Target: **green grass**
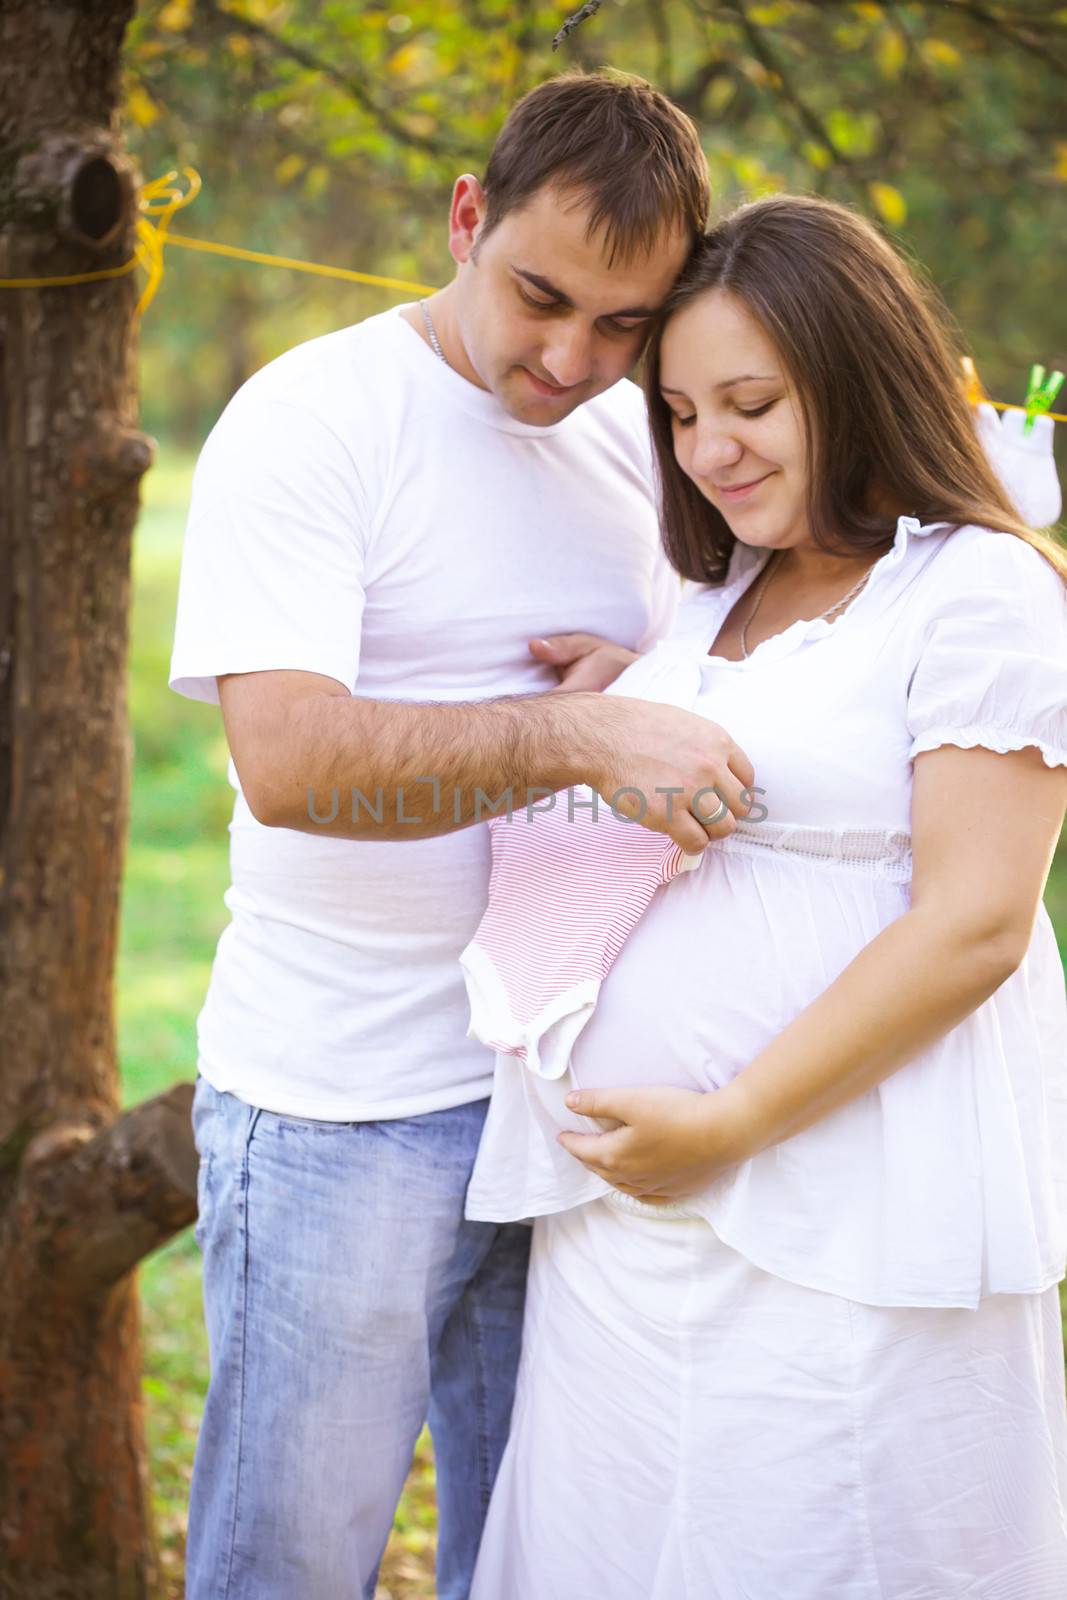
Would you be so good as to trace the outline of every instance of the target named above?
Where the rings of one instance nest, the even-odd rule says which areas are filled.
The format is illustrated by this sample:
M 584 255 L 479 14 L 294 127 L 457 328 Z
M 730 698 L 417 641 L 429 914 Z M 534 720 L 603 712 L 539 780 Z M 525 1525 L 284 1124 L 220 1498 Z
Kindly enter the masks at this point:
M 206 989 L 216 942 L 229 917 L 222 899 L 228 884 L 228 827 L 233 794 L 226 780 L 227 753 L 219 710 L 182 699 L 167 688 L 181 542 L 193 462 L 164 450 L 145 482 L 145 505 L 135 539 L 129 694 L 135 753 L 130 832 L 124 874 L 117 994 L 123 1104 L 134 1104 L 196 1073 L 195 1023 Z M 208 1377 L 208 1356 L 201 1309 L 200 1257 L 190 1229 L 150 1258 L 141 1270 L 145 1344 L 145 1391 L 154 1504 L 162 1545 L 163 1583 L 155 1600 L 181 1600 L 185 1518 L 194 1448 Z M 410 1600 L 431 1595 L 434 1528 L 432 1451 L 424 1432 L 383 1567 L 380 1600 Z M 1046 899 L 1058 931 L 1061 952 L 1067 955 L 1067 853 L 1060 849 Z

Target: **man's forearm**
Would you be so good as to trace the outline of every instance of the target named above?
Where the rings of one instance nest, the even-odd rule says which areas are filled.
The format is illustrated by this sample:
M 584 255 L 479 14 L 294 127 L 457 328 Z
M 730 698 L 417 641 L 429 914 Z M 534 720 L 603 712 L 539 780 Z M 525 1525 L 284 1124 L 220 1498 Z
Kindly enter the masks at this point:
M 443 835 L 494 815 L 550 803 L 548 797 L 596 770 L 606 730 L 593 732 L 589 706 L 602 703 L 599 694 L 543 694 L 456 704 L 385 701 L 338 695 L 309 696 L 290 707 L 275 765 L 278 774 L 267 822 L 307 833 L 368 840 L 405 840 Z

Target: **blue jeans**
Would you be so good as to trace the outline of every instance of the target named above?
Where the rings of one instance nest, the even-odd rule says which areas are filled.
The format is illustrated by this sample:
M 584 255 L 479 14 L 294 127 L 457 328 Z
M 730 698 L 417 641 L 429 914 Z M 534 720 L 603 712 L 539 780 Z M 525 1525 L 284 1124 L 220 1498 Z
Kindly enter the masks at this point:
M 217 1091 L 198 1076 L 193 1103 L 194 1136 L 200 1157 L 196 1238 L 202 1252 L 211 1377 L 192 1476 L 186 1559 L 186 1600 L 370 1600 L 418 1434 L 429 1419 L 438 1479 L 438 1600 L 466 1600 L 488 1503 L 508 1431 L 519 1352 L 531 1228 L 464 1220 L 464 1199 L 488 1101 L 392 1121 L 326 1122 L 274 1114 Z

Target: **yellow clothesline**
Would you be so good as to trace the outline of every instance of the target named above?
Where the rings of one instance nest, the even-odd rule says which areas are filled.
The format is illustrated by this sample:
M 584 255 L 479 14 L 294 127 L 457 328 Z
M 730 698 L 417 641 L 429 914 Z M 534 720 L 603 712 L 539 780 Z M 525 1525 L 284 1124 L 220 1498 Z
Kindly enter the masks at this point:
M 137 242 L 133 256 L 120 266 L 82 273 L 44 277 L 0 279 L 0 288 L 38 288 L 66 286 L 118 278 L 135 270 L 140 264 L 149 276 L 135 312 L 141 316 L 153 298 L 164 273 L 164 246 L 171 245 L 266 265 L 279 266 L 327 277 L 424 295 L 436 292 L 434 286 L 266 253 L 170 233 L 169 224 L 174 212 L 193 202 L 203 186 L 199 174 L 192 167 L 182 169 L 190 185 L 187 193 L 171 186 L 179 174 L 175 170 L 143 186 L 141 197 L 142 214 L 137 221 Z
M 261 264 L 285 267 L 328 277 L 426 295 L 436 292 L 435 287 L 386 276 L 367 274 L 350 269 L 289 258 L 180 235 L 169 235 L 166 242 L 192 249 Z
M 141 316 L 154 297 L 163 275 L 165 246 L 170 245 L 262 265 L 282 267 L 334 279 L 422 295 L 436 293 L 435 287 L 392 277 L 367 273 L 169 233 L 172 214 L 190 204 L 200 192 L 203 183 L 196 169 L 187 166 L 181 170 L 189 185 L 187 192 L 172 186 L 180 173 L 172 171 L 142 187 L 135 254 L 121 266 L 61 276 L 0 279 L 0 288 L 41 288 L 73 285 L 121 277 L 142 266 L 148 278 L 135 312 Z M 974 376 L 968 386 L 972 404 L 982 398 L 999 411 L 1027 411 L 1026 406 L 987 399 Z M 1067 422 L 1067 415 L 1050 412 L 1043 413 L 1058 422 Z
M 175 234 L 167 233 L 165 240 L 167 244 L 267 265 L 280 266 L 328 277 L 422 294 L 435 293 L 435 287 L 379 275 L 365 274 L 351 269 L 309 262 Z M 0 288 L 58 287 L 116 278 L 127 274 L 143 263 L 138 252 L 127 262 L 117 267 L 87 273 L 48 277 L 13 279 L 0 279 Z M 154 292 L 154 284 L 151 292 L 143 293 L 137 309 L 139 314 L 145 309 Z
M 1000 411 L 1026 411 L 1027 407 L 1014 403 L 1006 403 L 993 400 L 983 397 L 984 401 Z M 1067 415 L 1050 412 L 1039 413 L 1048 417 L 1053 421 L 1062 422 L 1067 422 Z
M 971 405 L 976 407 L 981 403 L 986 403 L 999 411 L 1016 410 L 1029 413 L 1029 407 L 1016 405 L 991 400 L 986 394 L 978 376 L 974 360 L 969 355 L 960 359 L 964 377 L 966 398 Z M 1067 417 L 1047 410 L 1034 412 L 1046 415 L 1055 421 L 1067 421 Z M 1038 374 L 1035 368 L 1034 377 Z

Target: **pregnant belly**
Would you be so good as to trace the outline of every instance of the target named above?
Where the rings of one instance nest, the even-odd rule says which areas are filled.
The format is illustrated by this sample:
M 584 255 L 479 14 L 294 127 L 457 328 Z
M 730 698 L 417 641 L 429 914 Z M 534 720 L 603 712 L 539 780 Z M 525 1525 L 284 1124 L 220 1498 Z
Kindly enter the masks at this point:
M 639 958 L 636 947 L 629 961 L 625 950 L 602 989 L 596 1010 L 575 1044 L 571 1059 L 571 1073 L 578 1088 L 665 1085 L 707 1091 L 727 1084 L 790 1020 L 780 1007 L 768 1005 L 764 984 L 760 986 L 763 1004 L 748 1004 L 735 986 L 719 985 L 705 969 L 693 974 L 689 962 Z
M 901 886 L 850 872 L 709 852 L 701 867 L 659 890 L 604 981 L 594 1014 L 579 1037 L 572 1054 L 572 1075 L 580 1088 L 666 1085 L 706 1091 L 726 1085 L 835 980 L 866 944 L 907 907 Z

